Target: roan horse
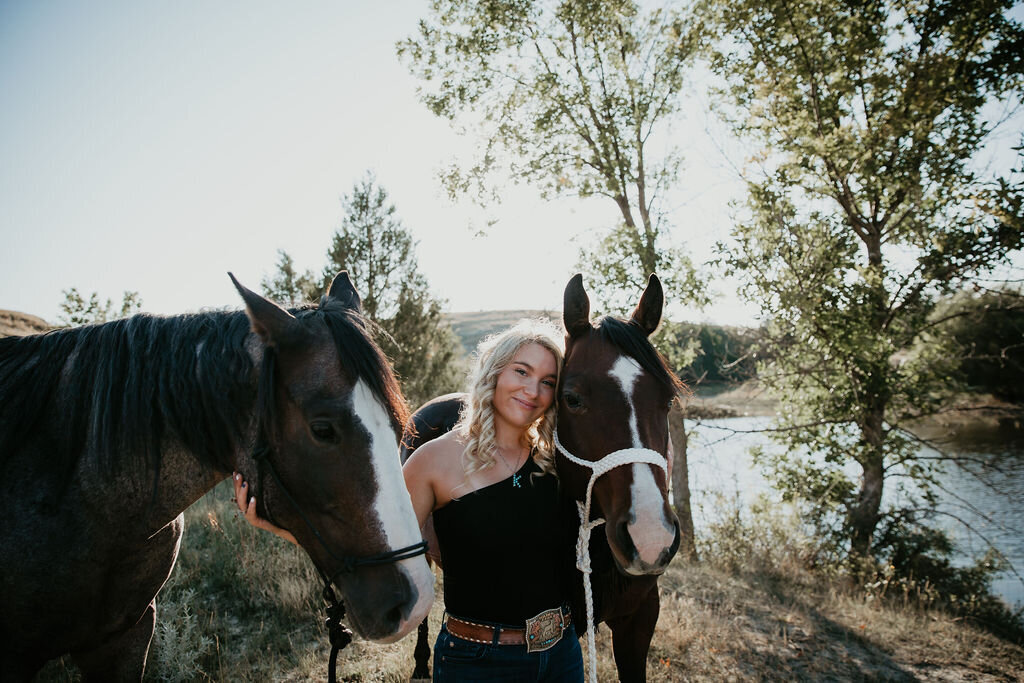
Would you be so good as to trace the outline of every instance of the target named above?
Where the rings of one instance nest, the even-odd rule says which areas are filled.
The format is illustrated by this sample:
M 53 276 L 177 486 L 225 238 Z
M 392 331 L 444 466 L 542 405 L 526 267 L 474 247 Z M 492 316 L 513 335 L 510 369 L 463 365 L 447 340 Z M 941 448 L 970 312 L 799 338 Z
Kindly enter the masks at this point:
M 647 339 L 660 323 L 664 295 L 658 278 L 653 275 L 629 321 L 606 317 L 593 326 L 589 316 L 590 304 L 579 274 L 568 283 L 564 295 L 563 321 L 567 332 L 565 361 L 558 392 L 557 433 L 561 447 L 556 463 L 570 524 L 580 524 L 577 502 L 585 501 L 592 470 L 571 461 L 566 452 L 593 464 L 619 452 L 640 449 L 669 458 L 668 410 L 682 385 Z M 605 622 L 611 630 L 614 658 L 620 681 L 646 681 L 646 659 L 660 610 L 657 580 L 677 551 L 680 539 L 678 522 L 669 505 L 666 469 L 644 462 L 610 468 L 594 481 L 590 519 L 605 518 L 604 533 L 591 536 L 589 546 L 593 589 L 595 624 Z M 432 400 L 416 411 L 403 439 L 403 462 L 416 447 L 451 429 L 457 420 L 464 396 L 451 394 Z M 414 678 L 428 676 L 427 662 L 430 651 L 425 621 L 420 627 Z M 579 636 L 587 629 L 583 581 L 576 583 L 572 608 Z
M 0 339 L 0 674 L 4 680 L 28 680 L 47 660 L 70 652 L 87 680 L 141 680 L 155 621 L 156 595 L 173 569 L 183 529 L 183 510 L 235 470 L 259 485 L 260 514 L 291 530 L 319 571 L 343 592 L 354 628 L 369 639 L 391 643 L 422 620 L 433 600 L 433 578 L 425 559 L 412 549 L 423 545 L 396 454 L 406 411 L 398 384 L 379 348 L 371 340 L 348 274 L 341 273 L 318 305 L 288 311 L 235 283 L 246 305 L 246 312 L 209 312 L 171 317 L 139 315 L 124 320 L 21 338 Z

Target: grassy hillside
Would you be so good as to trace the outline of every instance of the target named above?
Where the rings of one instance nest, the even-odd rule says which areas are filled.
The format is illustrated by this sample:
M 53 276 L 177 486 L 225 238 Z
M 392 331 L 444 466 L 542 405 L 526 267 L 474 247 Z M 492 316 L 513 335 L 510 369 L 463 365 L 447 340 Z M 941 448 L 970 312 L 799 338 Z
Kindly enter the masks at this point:
M 51 329 L 51 325 L 39 317 L 19 312 L 0 309 L 0 337 L 11 336 L 21 336 L 41 333 Z
M 446 317 L 462 344 L 463 349 L 467 354 L 473 351 L 479 342 L 487 336 L 499 332 L 524 318 L 548 318 L 561 329 L 561 312 L 556 312 L 541 310 L 518 309 L 520 310 L 466 312 L 446 314 Z

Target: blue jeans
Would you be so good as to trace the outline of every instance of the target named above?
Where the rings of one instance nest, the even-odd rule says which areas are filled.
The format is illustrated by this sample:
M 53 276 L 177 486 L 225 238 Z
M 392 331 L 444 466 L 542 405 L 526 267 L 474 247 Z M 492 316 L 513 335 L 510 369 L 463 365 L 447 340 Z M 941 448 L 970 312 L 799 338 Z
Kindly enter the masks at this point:
M 574 627 L 571 623 L 559 642 L 546 651 L 529 653 L 524 645 L 507 645 L 485 644 L 469 641 L 453 636 L 443 625 L 437 637 L 434 649 L 433 681 L 465 683 L 479 681 L 487 683 L 541 681 L 582 683 L 584 679 L 582 652 Z

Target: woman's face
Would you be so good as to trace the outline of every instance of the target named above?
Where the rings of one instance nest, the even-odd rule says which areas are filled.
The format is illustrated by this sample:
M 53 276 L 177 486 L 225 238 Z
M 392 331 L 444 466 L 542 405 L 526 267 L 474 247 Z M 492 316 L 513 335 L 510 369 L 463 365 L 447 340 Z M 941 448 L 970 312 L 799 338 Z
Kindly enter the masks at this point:
M 493 399 L 495 418 L 503 421 L 516 428 L 525 429 L 542 416 L 553 403 L 557 381 L 557 365 L 555 357 L 549 350 L 537 343 L 529 343 L 524 345 L 517 351 L 512 360 L 498 375 Z

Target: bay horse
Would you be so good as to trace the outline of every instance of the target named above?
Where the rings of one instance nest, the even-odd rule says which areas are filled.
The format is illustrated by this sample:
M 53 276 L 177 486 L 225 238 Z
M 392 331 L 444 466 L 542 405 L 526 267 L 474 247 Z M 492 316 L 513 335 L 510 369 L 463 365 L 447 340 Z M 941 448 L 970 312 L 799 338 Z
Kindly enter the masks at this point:
M 659 279 L 653 275 L 628 321 L 606 316 L 593 325 L 590 320 L 590 302 L 579 274 L 570 279 L 564 292 L 563 323 L 567 333 L 564 365 L 559 383 L 556 433 L 561 447 L 555 460 L 568 524 L 580 527 L 579 503 L 585 502 L 592 475 L 592 468 L 573 462 L 573 458 L 595 464 L 623 452 L 628 463 L 612 467 L 593 480 L 589 520 L 604 518 L 604 533 L 589 537 L 589 557 L 593 589 L 594 623 L 606 623 L 611 630 L 614 659 L 620 680 L 628 683 L 646 681 L 646 660 L 661 606 L 656 582 L 678 550 L 680 540 L 679 523 L 669 503 L 667 474 L 669 454 L 668 413 L 672 401 L 685 388 L 648 340 L 660 323 L 665 298 Z M 403 462 L 418 446 L 450 430 L 458 420 L 465 394 L 450 394 L 432 400 L 414 412 L 402 440 Z M 587 631 L 583 576 L 571 569 L 581 579 L 575 582 L 572 608 L 579 637 Z M 430 650 L 425 620 L 419 630 L 414 678 L 429 676 L 427 665 Z M 630 459 L 628 453 L 641 451 L 651 455 Z
M 0 339 L 0 643 L 0 679 L 29 680 L 46 661 L 69 652 L 87 680 L 140 681 L 154 628 L 157 594 L 173 569 L 183 531 L 183 510 L 235 470 L 259 488 L 260 514 L 292 532 L 330 586 L 335 583 L 347 602 L 353 628 L 368 639 L 392 643 L 422 620 L 433 602 L 433 575 L 421 554 L 423 544 L 397 458 L 398 438 L 408 413 L 398 385 L 361 312 L 360 300 L 345 272 L 338 275 L 318 304 L 287 310 L 243 287 L 228 273 L 245 304 L 245 311 L 214 311 L 167 317 L 146 315 L 28 337 Z

